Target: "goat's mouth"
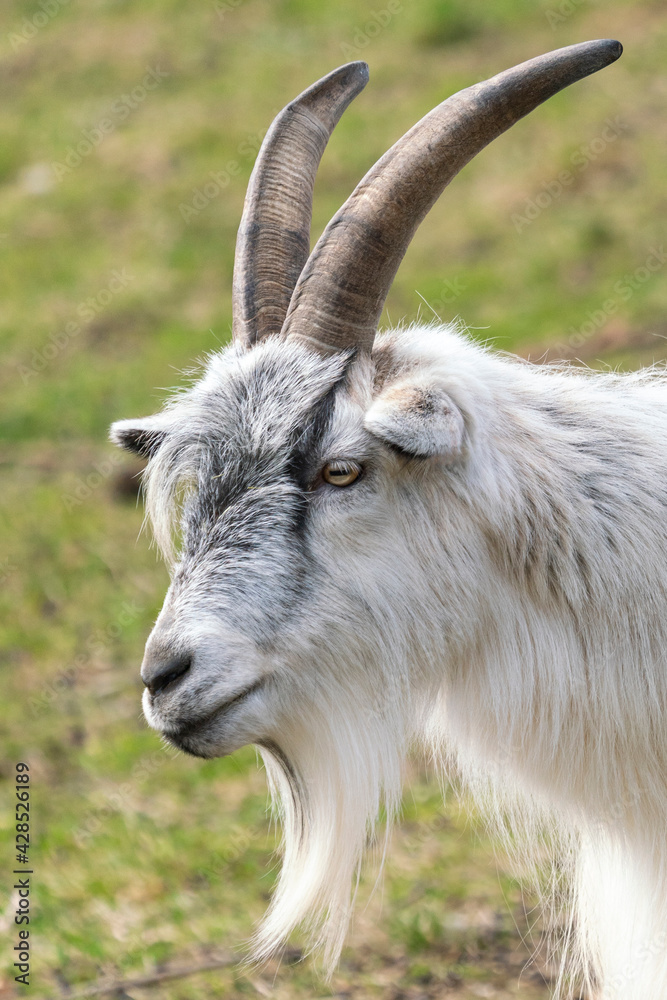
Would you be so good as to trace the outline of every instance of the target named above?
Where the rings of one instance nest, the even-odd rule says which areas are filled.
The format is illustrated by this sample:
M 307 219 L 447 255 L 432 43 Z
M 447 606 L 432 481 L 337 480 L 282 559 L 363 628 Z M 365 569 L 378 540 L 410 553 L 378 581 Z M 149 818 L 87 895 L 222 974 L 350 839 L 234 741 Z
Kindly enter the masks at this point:
M 218 757 L 231 752 L 238 746 L 227 746 L 227 741 L 223 739 L 223 747 L 220 739 L 226 723 L 230 721 L 236 710 L 264 685 L 266 678 L 260 678 L 226 701 L 218 705 L 207 715 L 190 722 L 186 722 L 174 729 L 162 729 L 162 736 L 171 745 L 193 756 L 205 758 Z

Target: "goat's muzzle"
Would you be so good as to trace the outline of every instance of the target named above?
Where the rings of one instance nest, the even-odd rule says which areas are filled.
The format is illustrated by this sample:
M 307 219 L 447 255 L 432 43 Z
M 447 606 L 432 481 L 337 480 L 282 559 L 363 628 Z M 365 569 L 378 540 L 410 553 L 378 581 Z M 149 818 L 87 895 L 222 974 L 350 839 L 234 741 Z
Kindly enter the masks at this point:
M 192 665 L 192 655 L 188 652 L 171 655 L 160 648 L 152 647 L 147 647 L 141 670 L 141 677 L 145 685 L 152 696 L 157 696 L 167 688 L 171 688 L 188 673 Z

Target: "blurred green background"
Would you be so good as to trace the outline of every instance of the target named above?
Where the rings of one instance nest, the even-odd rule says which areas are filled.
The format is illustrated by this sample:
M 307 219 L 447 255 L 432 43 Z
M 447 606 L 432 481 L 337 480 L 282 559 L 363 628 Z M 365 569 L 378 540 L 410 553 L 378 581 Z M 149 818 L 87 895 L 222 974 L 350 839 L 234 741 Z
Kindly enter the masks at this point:
M 386 305 L 388 320 L 462 316 L 478 338 L 536 360 L 557 357 L 628 368 L 666 358 L 667 273 L 664 253 L 667 23 L 662 0 L 372 0 L 141 0 L 4 0 L 0 13 L 0 146 L 1 524 L 3 867 L 0 914 L 7 949 L 0 996 L 14 996 L 11 947 L 15 942 L 11 885 L 15 761 L 28 760 L 32 774 L 33 949 L 32 996 L 70 997 L 92 982 L 192 967 L 239 956 L 276 880 L 278 835 L 267 817 L 265 783 L 252 750 L 206 764 L 165 751 L 141 719 L 139 666 L 145 637 L 160 606 L 168 578 L 142 530 L 134 462 L 106 444 L 111 420 L 151 412 L 187 367 L 229 339 L 233 246 L 246 184 L 263 133 L 279 108 L 323 73 L 354 57 L 369 61 L 372 82 L 347 112 L 325 152 L 316 187 L 314 238 L 368 167 L 416 120 L 450 93 L 548 49 L 598 36 L 618 37 L 626 47 L 621 62 L 559 95 L 480 155 L 455 182 L 422 225 Z M 444 806 L 434 778 L 412 764 L 403 820 L 394 835 L 382 889 L 373 894 L 374 868 L 369 867 L 351 940 L 332 984 L 322 983 L 309 960 L 299 964 L 300 935 L 282 964 L 249 973 L 235 965 L 135 989 L 126 995 L 187 1000 L 209 997 L 547 997 L 553 968 L 540 945 L 540 922 L 489 841 L 452 799 Z

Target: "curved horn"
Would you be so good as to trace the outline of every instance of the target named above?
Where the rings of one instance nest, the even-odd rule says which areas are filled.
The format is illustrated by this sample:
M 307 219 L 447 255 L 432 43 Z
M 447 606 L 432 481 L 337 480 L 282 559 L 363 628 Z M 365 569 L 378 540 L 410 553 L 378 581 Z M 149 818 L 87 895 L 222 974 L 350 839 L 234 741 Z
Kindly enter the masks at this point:
M 269 334 L 280 333 L 296 282 L 309 254 L 313 186 L 318 166 L 331 133 L 346 108 L 368 82 L 368 68 L 365 62 L 352 62 L 335 70 L 313 85 L 283 109 L 273 122 L 263 142 L 250 179 L 236 245 L 233 282 L 233 339 L 250 346 Z
M 476 153 L 553 94 L 618 59 L 623 49 L 618 41 L 597 40 L 559 49 L 523 63 L 456 94 L 439 105 L 412 128 L 368 172 L 322 234 L 296 284 L 283 330 L 288 337 L 300 339 L 323 354 L 353 348 L 370 352 L 383 305 L 399 265 L 418 226 L 448 183 Z

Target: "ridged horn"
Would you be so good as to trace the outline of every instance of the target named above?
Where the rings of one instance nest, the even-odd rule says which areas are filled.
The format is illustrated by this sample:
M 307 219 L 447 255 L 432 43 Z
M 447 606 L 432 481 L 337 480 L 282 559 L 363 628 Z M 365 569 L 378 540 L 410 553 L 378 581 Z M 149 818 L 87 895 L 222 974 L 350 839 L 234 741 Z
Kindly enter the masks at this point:
M 310 230 L 313 190 L 317 168 L 331 133 L 348 105 L 368 82 L 368 68 L 365 62 L 352 62 L 335 70 L 310 87 L 281 111 L 273 122 L 262 144 L 249 183 L 236 244 L 233 283 L 233 339 L 249 347 L 267 335 L 280 332 L 296 282 L 310 252 Z
M 595 40 L 556 50 L 528 61 L 451 96 L 422 119 L 393 146 L 364 177 L 321 236 L 297 282 L 283 329 L 285 336 L 300 340 L 324 354 L 352 348 L 370 352 L 385 300 L 400 263 L 417 228 L 448 183 L 481 149 L 556 92 L 617 60 L 623 51 L 619 41 Z

